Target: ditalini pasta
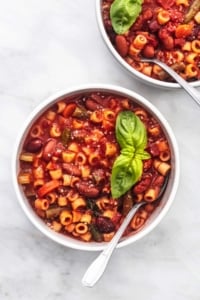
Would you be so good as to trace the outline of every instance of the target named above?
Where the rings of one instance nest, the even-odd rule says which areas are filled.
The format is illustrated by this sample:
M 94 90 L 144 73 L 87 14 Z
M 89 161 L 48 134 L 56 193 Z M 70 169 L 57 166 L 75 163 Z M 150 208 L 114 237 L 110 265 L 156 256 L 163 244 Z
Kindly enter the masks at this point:
M 46 110 L 34 123 L 28 133 L 19 156 L 20 166 L 18 177 L 19 184 L 23 186 L 24 193 L 36 214 L 53 230 L 60 233 L 86 242 L 95 241 L 109 241 L 114 235 L 127 213 L 135 203 L 146 200 L 146 205 L 139 209 L 124 234 L 127 235 L 141 228 L 160 202 L 159 194 L 166 181 L 171 168 L 171 156 L 169 144 L 159 122 L 147 111 L 131 100 L 114 94 L 99 92 L 91 92 L 83 95 L 79 95 L 59 101 Z M 147 138 L 146 151 L 148 158 L 143 161 L 142 173 L 138 181 L 124 194 L 118 198 L 113 198 L 111 191 L 111 175 L 114 162 L 120 154 L 120 146 L 117 141 L 115 129 L 117 116 L 124 111 L 132 112 L 142 122 Z M 140 36 L 139 43 L 143 42 L 143 38 Z
M 157 66 L 152 67 L 152 64 L 140 61 L 140 57 L 153 58 L 157 58 L 169 65 L 180 75 L 188 81 L 193 81 L 200 80 L 200 23 L 199 0 L 144 0 L 142 3 L 141 11 L 133 24 L 124 33 L 119 33 L 115 28 L 113 22 L 117 19 L 120 23 L 120 16 L 124 16 L 128 15 L 128 8 L 124 8 L 124 6 L 118 7 L 118 15 L 112 21 L 111 9 L 115 0 L 102 0 L 101 4 L 102 12 L 102 16 L 105 28 L 112 44 L 128 64 L 138 71 L 152 78 L 169 82 L 174 80 L 164 71 Z M 122 25 L 125 18 L 121 22 Z M 120 15 L 120 10 L 123 10 Z

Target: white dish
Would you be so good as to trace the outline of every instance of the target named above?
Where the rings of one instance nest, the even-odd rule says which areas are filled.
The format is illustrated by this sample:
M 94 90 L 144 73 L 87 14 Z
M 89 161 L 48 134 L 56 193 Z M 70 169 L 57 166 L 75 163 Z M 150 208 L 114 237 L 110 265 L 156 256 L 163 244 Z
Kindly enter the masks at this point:
M 19 203 L 28 218 L 35 226 L 38 229 L 49 238 L 62 245 L 76 249 L 90 251 L 95 251 L 104 249 L 106 243 L 88 242 L 83 242 L 53 231 L 38 217 L 30 205 L 23 192 L 22 188 L 18 183 L 17 179 L 19 168 L 19 155 L 28 131 L 36 119 L 48 108 L 53 104 L 67 96 L 88 92 L 100 91 L 118 94 L 127 97 L 142 106 L 154 116 L 159 121 L 168 140 L 170 146 L 171 154 L 172 167 L 168 184 L 160 204 L 152 214 L 142 229 L 128 237 L 123 238 L 118 245 L 118 247 L 124 247 L 144 237 L 156 227 L 167 213 L 174 200 L 178 185 L 179 179 L 179 155 L 177 143 L 173 132 L 168 123 L 160 112 L 150 102 L 140 95 L 130 90 L 120 87 L 111 85 L 99 84 L 94 84 L 90 85 L 78 86 L 77 87 L 61 91 L 49 97 L 37 106 L 27 119 L 17 138 L 16 144 L 14 148 L 12 164 L 13 183 Z

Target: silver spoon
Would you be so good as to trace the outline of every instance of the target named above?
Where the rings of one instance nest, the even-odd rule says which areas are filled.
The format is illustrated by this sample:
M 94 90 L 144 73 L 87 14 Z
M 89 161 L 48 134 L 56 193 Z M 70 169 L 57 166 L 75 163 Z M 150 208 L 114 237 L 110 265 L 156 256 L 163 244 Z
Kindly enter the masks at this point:
M 118 242 L 129 223 L 139 208 L 140 207 L 145 203 L 144 201 L 134 205 L 125 218 L 123 222 L 112 239 L 104 250 L 92 263 L 87 270 L 82 279 L 82 284 L 85 286 L 89 287 L 93 287 L 95 284 L 103 274 L 104 271 L 112 254 L 114 249 L 115 249 Z
M 196 102 L 199 106 L 200 104 L 200 93 L 192 86 L 185 80 L 179 75 L 170 67 L 161 61 L 157 59 L 142 58 L 141 61 L 144 62 L 149 62 L 154 63 L 158 65 L 162 68 L 176 80 L 185 90 Z
M 89 287 L 93 287 L 103 274 L 104 271 L 108 263 L 110 258 L 120 239 L 123 233 L 133 217 L 139 208 L 143 205 L 147 203 L 148 202 L 143 201 L 142 202 L 136 203 L 131 209 L 128 213 L 120 226 L 112 239 L 98 257 L 94 260 L 85 273 L 82 279 L 82 282 L 83 286 Z M 169 175 L 169 173 L 166 178 L 165 182 L 161 189 L 157 199 L 158 200 L 161 198 L 165 191 L 168 183 Z

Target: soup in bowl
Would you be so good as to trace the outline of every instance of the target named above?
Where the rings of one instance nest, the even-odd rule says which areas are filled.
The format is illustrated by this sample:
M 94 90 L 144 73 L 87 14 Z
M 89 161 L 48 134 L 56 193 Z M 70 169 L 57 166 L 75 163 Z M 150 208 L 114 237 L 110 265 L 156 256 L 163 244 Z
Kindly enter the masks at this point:
M 146 235 L 157 225 L 167 212 L 173 201 L 177 189 L 179 177 L 179 155 L 175 137 L 167 122 L 159 111 L 146 99 L 130 90 L 110 85 L 90 85 L 67 90 L 54 95 L 39 105 L 30 115 L 18 137 L 13 159 L 13 179 L 16 192 L 20 203 L 26 214 L 35 226 L 47 236 L 60 244 L 73 248 L 83 250 L 100 250 L 112 239 L 128 212 L 134 204 L 143 201 L 145 202 L 132 219 L 117 247 L 128 245 Z
M 200 86 L 200 23 L 199 0 L 171 0 L 167 1 L 163 0 L 96 0 L 96 8 L 98 24 L 103 38 L 110 51 L 119 63 L 131 74 L 142 81 L 157 87 L 174 88 L 180 87 L 167 73 L 157 65 L 149 62 L 142 62 L 140 58 L 156 58 L 162 61 L 171 67 L 182 77 L 194 86 Z

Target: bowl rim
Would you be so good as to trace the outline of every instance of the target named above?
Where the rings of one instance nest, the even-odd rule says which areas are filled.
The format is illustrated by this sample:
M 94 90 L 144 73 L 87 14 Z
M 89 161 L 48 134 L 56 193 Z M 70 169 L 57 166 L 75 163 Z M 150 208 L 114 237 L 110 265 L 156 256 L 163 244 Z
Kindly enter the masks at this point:
M 163 81 L 152 78 L 138 71 L 129 65 L 119 54 L 112 44 L 106 32 L 103 22 L 101 11 L 101 4 L 102 0 L 96 0 L 96 17 L 98 26 L 102 37 L 107 47 L 116 60 L 120 65 L 122 67 L 130 74 L 140 81 L 141 82 L 145 83 L 154 87 L 164 88 L 169 89 L 182 89 L 182 88 L 178 83 L 168 82 Z M 190 85 L 194 87 L 199 87 L 200 85 L 200 80 L 198 80 L 193 82 L 189 82 Z
M 18 133 L 14 147 L 12 158 L 12 181 L 17 198 L 20 205 L 25 214 L 35 227 L 46 236 L 57 243 L 67 247 L 79 250 L 92 251 L 99 251 L 105 249 L 107 242 L 99 243 L 88 243 L 80 241 L 80 242 L 72 238 L 68 239 L 69 238 L 63 235 L 55 232 L 51 229 L 35 214 L 28 201 L 21 191 L 22 189 L 18 183 L 17 179 L 18 167 L 18 155 L 20 151 L 20 146 L 22 145 L 22 141 L 25 137 L 27 131 L 36 119 L 49 107 L 54 103 L 56 103 L 60 98 L 85 92 L 95 91 L 95 90 L 114 93 L 124 95 L 136 100 L 140 105 L 144 105 L 145 108 L 152 112 L 161 123 L 169 138 L 173 148 L 174 158 L 174 175 L 172 187 L 168 198 L 163 208 L 149 226 L 145 227 L 133 235 L 128 237 L 128 239 L 124 239 L 118 243 L 117 248 L 120 248 L 129 245 L 145 236 L 157 226 L 166 214 L 171 206 L 175 197 L 178 188 L 180 173 L 179 151 L 177 142 L 173 132 L 168 122 L 155 106 L 145 98 L 139 94 L 133 91 L 123 87 L 110 84 L 98 84 L 93 83 L 91 84 L 87 84 L 75 86 L 54 93 L 39 103 L 26 119 Z

